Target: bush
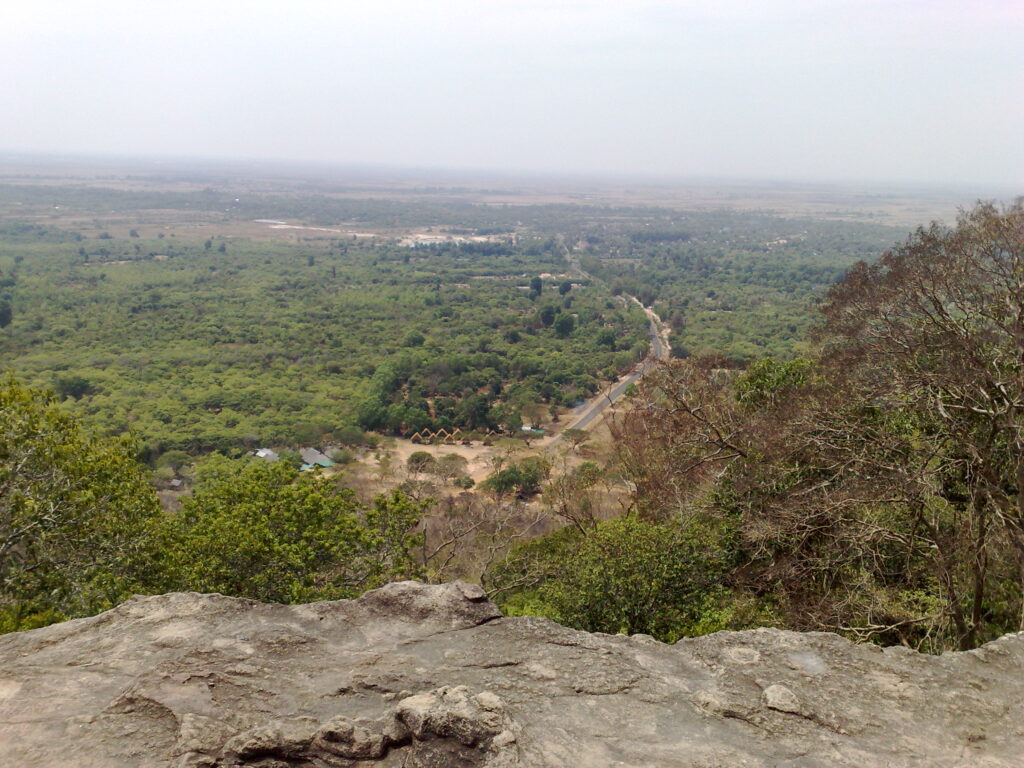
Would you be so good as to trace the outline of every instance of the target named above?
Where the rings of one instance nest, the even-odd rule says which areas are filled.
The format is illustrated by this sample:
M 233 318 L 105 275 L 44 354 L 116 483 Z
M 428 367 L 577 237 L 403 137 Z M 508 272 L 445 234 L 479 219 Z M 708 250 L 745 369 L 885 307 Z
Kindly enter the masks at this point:
M 367 435 L 360 429 L 353 425 L 346 425 L 335 431 L 334 436 L 335 440 L 340 444 L 347 447 L 355 447 L 363 445 L 368 445 L 372 447 Z
M 0 631 L 27 628 L 108 608 L 137 590 L 142 576 L 149 570 L 145 556 L 150 526 L 159 516 L 161 510 L 143 467 L 134 460 L 137 447 L 127 439 L 103 439 L 87 433 L 45 393 L 21 387 L 11 376 L 0 379 L 0 545 Z
M 499 598 L 502 609 L 510 614 L 542 615 L 582 630 L 615 633 L 646 633 L 664 642 L 725 628 L 736 620 L 751 619 L 756 612 L 748 607 L 741 611 L 734 604 L 733 596 L 721 583 L 727 563 L 720 533 L 694 524 L 684 527 L 674 522 L 654 523 L 629 516 L 597 524 L 590 532 L 566 528 L 515 549 L 489 577 L 493 588 L 500 590 L 502 585 L 534 581 L 534 588 L 510 590 Z
M 542 457 L 528 457 L 522 461 L 497 471 L 486 478 L 481 487 L 494 493 L 499 496 L 514 492 L 519 498 L 525 498 L 540 492 L 542 483 L 550 476 L 550 463 Z
M 409 456 L 406 462 L 406 466 L 409 472 L 416 474 L 431 472 L 435 467 L 437 462 L 435 458 L 431 453 L 424 451 L 416 451 Z
M 343 465 L 350 464 L 355 460 L 355 456 L 352 451 L 346 448 L 341 448 L 339 449 L 333 449 L 329 452 L 329 456 L 336 464 Z
M 390 580 L 415 577 L 420 573 L 410 553 L 419 541 L 412 532 L 425 507 L 397 493 L 378 497 L 369 509 L 357 502 L 351 492 L 314 473 L 299 473 L 285 462 L 233 461 L 221 457 L 206 463 L 203 475 L 192 496 L 185 499 L 180 512 L 166 519 L 159 534 L 160 560 L 158 589 L 213 592 L 283 603 L 352 597 Z

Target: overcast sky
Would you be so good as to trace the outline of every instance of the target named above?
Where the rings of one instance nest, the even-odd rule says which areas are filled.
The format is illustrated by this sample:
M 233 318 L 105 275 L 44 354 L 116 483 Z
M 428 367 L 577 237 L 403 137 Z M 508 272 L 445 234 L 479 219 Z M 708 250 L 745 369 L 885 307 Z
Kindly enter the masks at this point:
M 449 168 L 791 179 L 969 183 L 1013 188 L 1024 182 L 1024 2 L 1020 0 L 472 0 L 244 0 L 130 0 L 1 0 L 0 31 L 0 150 L 308 160 Z

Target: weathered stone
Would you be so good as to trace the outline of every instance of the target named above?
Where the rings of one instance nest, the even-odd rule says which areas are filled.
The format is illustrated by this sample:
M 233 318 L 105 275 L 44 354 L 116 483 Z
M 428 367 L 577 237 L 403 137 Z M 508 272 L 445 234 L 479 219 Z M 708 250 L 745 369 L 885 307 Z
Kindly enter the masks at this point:
M 799 701 L 793 692 L 784 686 L 775 684 L 770 686 L 764 690 L 763 695 L 766 706 L 771 709 L 782 712 L 798 714 L 802 714 L 802 709 Z
M 588 635 L 536 618 L 503 618 L 478 587 L 461 584 L 434 586 L 405 582 L 371 592 L 358 600 L 295 606 L 268 605 L 216 595 L 178 594 L 134 599 L 103 615 L 0 637 L 0 752 L 4 768 L 225 768 L 484 767 L 488 768 L 806 766 L 911 766 L 949 768 L 1020 766 L 1024 742 L 1024 634 L 1006 636 L 975 651 L 930 657 L 907 651 L 855 645 L 833 635 L 762 630 L 717 634 L 666 646 L 646 637 Z

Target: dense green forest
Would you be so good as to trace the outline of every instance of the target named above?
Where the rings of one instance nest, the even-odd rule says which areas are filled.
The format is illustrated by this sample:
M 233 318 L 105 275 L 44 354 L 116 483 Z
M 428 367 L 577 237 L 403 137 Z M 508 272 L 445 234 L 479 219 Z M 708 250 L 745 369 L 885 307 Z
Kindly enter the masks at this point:
M 873 259 L 902 235 L 890 227 L 860 223 L 780 218 L 766 215 L 718 212 L 710 214 L 663 217 L 619 233 L 591 232 L 581 244 L 580 259 L 588 272 L 610 284 L 613 293 L 624 291 L 637 296 L 671 325 L 674 334 L 673 351 L 678 358 L 696 354 L 721 354 L 743 364 L 762 356 L 788 357 L 807 347 L 802 342 L 814 317 L 812 305 L 854 262 Z
M 573 405 L 633 366 L 647 351 L 647 323 L 640 309 L 592 285 L 551 277 L 567 269 L 562 250 L 551 237 L 414 248 L 387 243 L 332 242 L 307 246 L 248 241 L 190 242 L 108 238 L 84 240 L 69 232 L 14 224 L 2 230 L 1 280 L 10 318 L 0 336 L 4 360 L 30 383 L 51 388 L 70 400 L 69 407 L 109 434 L 130 427 L 157 450 L 230 450 L 255 441 L 285 444 L 320 442 L 352 426 L 407 435 L 422 428 L 518 429 L 520 408 L 537 401 L 555 407 Z
M 90 188 L 0 186 L 0 202 L 19 210 L 59 210 L 89 223 L 77 228 L 50 215 L 5 220 L 0 232 L 0 356 L 31 385 L 55 390 L 73 411 L 108 435 L 132 429 L 151 456 L 167 450 L 237 451 L 257 443 L 282 445 L 319 444 L 366 429 L 405 436 L 423 428 L 517 432 L 526 412 L 570 408 L 631 368 L 648 351 L 646 320 L 627 295 L 636 295 L 672 325 L 674 354 L 719 352 L 742 364 L 762 354 L 792 356 L 812 316 L 811 304 L 854 260 L 877 252 L 896 237 L 891 229 L 871 225 L 722 212 L 684 213 L 662 209 L 559 205 L 488 206 L 448 200 L 435 202 L 336 198 L 325 194 L 246 194 L 230 192 L 135 192 Z M 356 223 L 383 233 L 373 239 L 321 234 L 287 242 L 235 236 L 187 237 L 188 225 L 142 236 L 127 224 L 166 209 L 230 224 L 259 216 L 296 217 L 313 224 Z M 399 226 L 477 238 L 408 247 Z M 101 230 L 112 210 L 120 235 Z
M 478 579 L 508 613 L 543 615 L 586 630 L 645 632 L 665 641 L 722 629 L 769 625 L 835 631 L 857 639 L 935 651 L 971 648 L 1021 625 L 1024 564 L 1022 385 L 1024 350 L 1024 210 L 981 205 L 949 229 L 935 224 L 882 254 L 875 244 L 893 234 L 885 228 L 755 215 L 594 210 L 553 234 L 517 218 L 516 231 L 409 248 L 398 231 L 363 240 L 323 236 L 286 242 L 240 237 L 121 237 L 26 219 L 6 222 L 0 235 L 0 342 L 9 373 L 0 388 L 0 632 L 102 610 L 134 591 L 211 590 L 284 602 L 349 596 L 396 577 L 451 578 L 453 566 Z M 567 460 L 582 444 L 570 435 L 561 466 L 544 456 L 502 457 L 474 493 L 455 492 L 437 502 L 420 486 L 464 471 L 461 456 L 410 455 L 406 483 L 368 503 L 346 487 L 346 474 L 299 473 L 288 463 L 212 455 L 192 466 L 190 492 L 173 509 L 162 509 L 140 457 L 175 449 L 179 465 L 218 448 L 235 455 L 261 441 L 293 446 L 376 430 L 401 434 L 429 425 L 517 431 L 521 413 L 570 406 L 634 364 L 648 349 L 646 317 L 629 295 L 669 318 L 678 359 L 645 375 L 611 426 L 613 453 L 604 463 Z M 602 516 L 600 498 L 613 485 L 622 496 L 619 513 Z

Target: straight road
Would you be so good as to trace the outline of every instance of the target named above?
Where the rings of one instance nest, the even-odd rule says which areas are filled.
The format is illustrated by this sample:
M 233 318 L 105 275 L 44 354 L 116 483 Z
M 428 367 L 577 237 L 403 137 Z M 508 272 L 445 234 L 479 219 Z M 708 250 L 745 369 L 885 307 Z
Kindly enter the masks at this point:
M 598 394 L 585 405 L 582 414 L 566 429 L 586 429 L 609 407 L 622 397 L 629 386 L 639 380 L 657 361 L 667 359 L 670 349 L 667 343 L 667 330 L 663 322 L 653 310 L 645 307 L 634 296 L 628 298 L 643 308 L 648 317 L 651 340 L 651 353 L 629 374 L 621 379 L 607 392 Z M 561 443 L 564 431 L 554 437 L 545 447 L 545 451 L 551 451 Z

